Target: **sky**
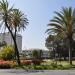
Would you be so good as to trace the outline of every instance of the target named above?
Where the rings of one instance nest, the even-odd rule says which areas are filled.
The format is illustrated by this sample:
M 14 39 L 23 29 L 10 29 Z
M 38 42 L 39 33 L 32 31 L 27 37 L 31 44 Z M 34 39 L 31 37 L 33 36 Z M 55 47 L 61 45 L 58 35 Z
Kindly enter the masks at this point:
M 35 48 L 46 49 L 45 45 L 45 41 L 47 34 L 45 32 L 47 29 L 48 28 L 47 25 L 48 24 L 50 19 L 52 19 L 55 14 L 54 15 L 54 11 L 60 11 L 62 7 L 71 7 L 75 8 L 75 0 L 8 0 L 9 4 L 14 6 L 14 8 L 19 8 L 26 16 L 27 14 L 27 17 L 29 21 L 29 23 L 26 29 L 24 29 L 26 30 L 21 32 L 22 38 L 22 48 L 23 50 L 28 49 Z

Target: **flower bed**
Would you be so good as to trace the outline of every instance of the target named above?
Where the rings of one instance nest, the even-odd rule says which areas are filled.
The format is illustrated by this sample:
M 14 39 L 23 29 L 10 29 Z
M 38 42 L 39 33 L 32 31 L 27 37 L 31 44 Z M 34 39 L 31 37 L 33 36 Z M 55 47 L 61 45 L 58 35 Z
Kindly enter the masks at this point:
M 21 63 L 23 65 L 31 65 L 32 61 L 30 60 L 22 60 Z
M 37 60 L 22 60 L 21 63 L 23 65 L 29 65 L 33 64 L 36 65 L 40 65 L 42 61 L 35 59 Z
M 8 61 L 0 60 L 0 69 L 6 69 L 11 68 L 14 64 L 15 66 L 16 62 L 10 61 Z
M 9 62 L 7 61 L 0 60 L 0 69 L 6 69 L 11 68 Z
M 40 60 L 32 60 L 32 63 L 35 65 L 40 65 L 42 61 Z
M 14 67 L 18 66 L 16 62 L 17 61 L 10 61 L 0 60 L 0 69 L 5 69 L 16 68 Z M 21 60 L 21 64 L 24 66 L 25 65 L 32 65 L 30 64 L 36 65 L 40 65 L 41 61 L 39 60 Z

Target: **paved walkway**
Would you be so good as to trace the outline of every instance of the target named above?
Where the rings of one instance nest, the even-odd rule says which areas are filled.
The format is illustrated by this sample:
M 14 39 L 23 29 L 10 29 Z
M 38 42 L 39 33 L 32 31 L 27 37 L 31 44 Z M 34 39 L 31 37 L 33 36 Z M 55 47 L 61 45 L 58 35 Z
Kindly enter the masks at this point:
M 41 71 L 37 70 L 28 70 L 30 71 L 22 70 L 14 70 L 16 69 L 9 70 L 5 69 L 7 70 L 1 69 L 0 71 L 0 75 L 75 75 L 75 70 L 49 70 L 51 71 L 45 70 L 43 71 L 39 70 Z

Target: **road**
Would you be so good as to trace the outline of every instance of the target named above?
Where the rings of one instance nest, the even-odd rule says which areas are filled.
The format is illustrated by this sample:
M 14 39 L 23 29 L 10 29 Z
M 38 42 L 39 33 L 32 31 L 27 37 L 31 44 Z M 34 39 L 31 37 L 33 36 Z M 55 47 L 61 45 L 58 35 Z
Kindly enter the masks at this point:
M 51 71 L 47 70 L 42 71 L 40 70 L 41 71 L 35 70 L 36 71 L 32 70 L 27 71 L 25 70 L 19 70 L 11 69 L 13 70 L 7 69 L 9 70 L 5 69 L 6 70 L 2 69 L 0 71 L 0 75 L 75 75 L 75 70 L 49 70 Z

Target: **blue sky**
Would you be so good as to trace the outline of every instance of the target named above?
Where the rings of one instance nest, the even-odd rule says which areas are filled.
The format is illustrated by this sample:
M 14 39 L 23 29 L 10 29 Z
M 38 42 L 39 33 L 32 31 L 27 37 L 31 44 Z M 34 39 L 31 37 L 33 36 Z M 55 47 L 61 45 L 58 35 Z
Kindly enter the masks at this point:
M 26 16 L 27 14 L 28 21 L 29 19 L 29 24 L 26 29 L 26 30 L 22 32 L 22 47 L 23 51 L 25 49 L 33 48 L 37 48 L 46 49 L 45 46 L 45 39 L 47 35 L 46 33 L 45 35 L 45 32 L 47 28 L 47 24 L 48 24 L 50 19 L 52 19 L 52 18 L 55 14 L 54 15 L 54 11 L 60 11 L 61 9 L 61 7 L 69 7 L 70 6 L 74 8 L 75 6 L 74 4 L 75 0 L 8 0 L 10 4 L 10 5 L 14 5 L 14 7 L 19 8 Z

